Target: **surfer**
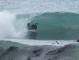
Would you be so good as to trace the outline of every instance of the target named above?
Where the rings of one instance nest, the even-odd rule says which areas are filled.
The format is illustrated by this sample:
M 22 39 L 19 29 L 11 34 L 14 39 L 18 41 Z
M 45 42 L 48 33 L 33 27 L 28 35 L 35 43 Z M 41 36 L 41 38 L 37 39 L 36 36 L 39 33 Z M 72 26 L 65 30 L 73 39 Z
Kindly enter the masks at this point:
M 37 35 L 37 25 L 38 23 L 33 24 L 29 23 L 27 24 L 28 30 L 28 38 L 31 39 L 36 39 Z
M 36 23 L 31 26 L 33 28 L 31 29 L 37 30 L 37 24 L 39 23 Z
M 37 30 L 37 24 L 39 23 L 32 24 L 31 26 L 31 23 L 29 23 L 27 24 L 28 30 Z

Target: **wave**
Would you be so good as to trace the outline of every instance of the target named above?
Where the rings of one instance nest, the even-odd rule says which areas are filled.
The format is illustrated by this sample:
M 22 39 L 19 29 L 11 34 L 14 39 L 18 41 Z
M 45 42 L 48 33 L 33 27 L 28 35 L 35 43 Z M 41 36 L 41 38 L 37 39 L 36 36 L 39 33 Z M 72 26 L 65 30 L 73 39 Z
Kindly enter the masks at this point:
M 0 32 L 0 38 L 26 38 L 26 39 L 28 38 L 28 34 L 27 23 L 30 22 L 33 24 L 36 23 L 38 23 L 38 27 L 37 32 L 35 39 L 47 40 L 51 39 L 49 40 L 71 40 L 78 39 L 79 37 L 78 37 L 79 35 L 79 31 L 78 33 L 79 29 L 78 27 L 79 25 L 78 21 L 79 22 L 78 18 L 79 20 L 79 14 L 72 13 L 66 12 L 67 13 L 63 12 L 65 13 L 58 12 L 50 13 L 37 14 L 33 15 L 29 14 L 21 14 L 17 15 L 13 13 L 11 13 L 7 11 L 3 11 L 1 12 L 0 13 L 0 29 L 1 27 Z M 32 37 L 34 37 L 33 35 Z
M 72 13 L 66 12 L 63 13 L 59 12 L 56 12 L 52 13 L 44 13 L 40 15 L 38 15 L 31 19 L 33 20 L 32 23 L 38 23 L 38 35 L 37 39 L 56 39 L 61 40 L 62 39 L 67 40 L 71 39 L 69 40 L 78 39 L 79 37 L 79 26 L 78 28 L 79 24 L 79 14 Z
M 15 38 L 27 38 L 23 36 L 27 35 L 27 29 L 26 28 L 28 28 L 26 26 L 29 20 L 38 20 L 40 25 L 38 26 L 38 36 L 37 39 L 65 39 L 66 40 L 66 39 L 78 39 L 78 35 L 79 35 L 78 30 L 79 30 L 79 28 L 78 28 L 78 22 L 79 22 L 78 20 L 78 14 L 79 14 L 79 12 L 78 12 L 79 8 L 78 8 L 79 4 L 78 3 L 79 1 L 78 0 L 60 0 L 59 2 L 58 0 L 52 0 L 52 1 L 49 1 L 50 0 L 42 1 L 42 0 L 38 1 L 27 0 L 25 1 L 25 0 L 17 0 L 17 1 L 14 1 L 14 0 L 10 1 L 10 0 L 6 0 L 6 1 L 5 0 L 1 0 L 1 2 L 0 2 L 0 11 L 3 11 L 6 10 L 9 11 L 9 13 L 0 12 L 0 13 L 3 13 L 1 14 L 2 17 L 0 17 L 1 19 L 0 19 L 1 20 L 0 22 L 1 22 L 0 28 L 2 29 L 0 30 L 1 32 L 0 32 L 0 38 L 4 38 L 5 37 L 5 38 L 8 37 L 8 38 L 12 38 L 15 37 Z M 37 18 L 35 17 L 35 18 L 32 18 L 32 17 L 34 17 L 33 15 L 39 15 L 41 18 Z M 42 14 L 42 13 L 46 13 L 46 15 L 44 14 L 45 16 L 42 15 L 40 16 L 40 14 Z M 46 20 L 46 22 L 44 22 L 43 17 L 47 17 L 47 18 L 44 18 Z M 16 16 L 14 15 L 21 14 L 21 15 L 19 15 L 19 17 Z M 8 17 L 10 17 L 10 19 L 3 19 Z M 52 22 L 51 23 L 47 21 L 48 19 L 49 21 L 52 20 Z M 27 14 L 27 16 L 23 15 L 22 14 Z M 55 12 L 60 12 L 60 13 L 55 13 Z M 48 29 L 46 29 L 46 26 L 48 27 Z M 46 12 L 50 12 L 50 13 L 46 13 Z M 71 12 L 71 13 L 67 13 L 67 12 Z M 11 18 L 10 16 L 14 16 Z M 46 25 L 47 23 L 48 22 L 48 25 Z M 50 27 L 53 27 L 53 29 L 51 28 Z M 13 14 L 13 13 L 16 13 L 16 14 Z M 8 16 L 5 15 L 8 14 Z M 48 31 L 48 29 L 51 29 Z M 3 17 L 2 15 L 4 15 Z M 41 16 L 43 16 L 43 17 L 41 17 Z M 6 20 L 6 21 L 4 21 L 4 20 Z M 15 22 L 13 22 L 14 20 Z M 43 22 L 41 23 L 41 21 Z M 43 23 L 45 24 L 43 25 Z M 45 27 L 44 25 L 46 25 Z M 4 27 L 3 29 L 2 27 Z M 43 29 L 42 27 L 44 27 Z M 47 32 L 46 34 L 45 32 Z M 31 18 L 31 19 L 28 19 Z M 73 21 L 76 20 L 76 21 Z M 4 23 L 7 22 L 7 23 Z M 40 4 L 40 3 L 42 3 Z M 10 13 L 10 12 L 12 12 Z M 29 16 L 29 15 L 31 15 Z M 49 17 L 48 16 L 49 15 Z M 15 19 L 15 18 L 17 18 Z M 57 18 L 59 18 L 57 19 Z M 4 25 L 4 24 L 6 24 Z M 49 26 L 51 26 L 49 27 Z M 43 31 L 43 30 L 45 30 Z M 51 32 L 51 31 L 53 31 Z M 18 5 L 17 4 L 18 4 Z M 47 15 L 47 16 L 46 15 Z M 50 16 L 51 15 L 51 16 Z M 5 17 L 6 16 L 6 17 Z M 31 16 L 31 17 L 30 17 Z M 3 20 L 3 21 L 2 20 Z M 16 20 L 16 21 L 15 20 Z M 4 22 L 3 21 L 4 21 Z M 42 26 L 42 27 L 41 26 Z M 40 28 L 41 27 L 41 28 Z M 58 30 L 58 31 L 57 31 Z M 48 31 L 48 32 L 47 31 Z M 50 32 L 49 32 L 50 31 Z

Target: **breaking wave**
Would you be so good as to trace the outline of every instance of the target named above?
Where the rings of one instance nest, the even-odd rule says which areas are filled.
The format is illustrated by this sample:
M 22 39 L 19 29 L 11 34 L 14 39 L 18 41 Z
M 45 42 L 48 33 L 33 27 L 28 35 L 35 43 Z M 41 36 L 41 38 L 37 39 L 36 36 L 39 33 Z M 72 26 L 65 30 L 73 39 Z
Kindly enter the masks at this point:
M 2 11 L 2 12 L 0 12 L 0 38 L 17 38 L 17 37 L 20 38 L 21 37 L 21 38 L 24 37 L 24 35 L 26 35 L 27 34 L 27 26 L 26 26 L 29 21 L 28 21 L 28 19 L 25 19 L 25 21 L 26 23 L 22 22 L 22 25 L 23 25 L 21 29 L 19 29 L 16 27 L 16 24 L 18 24 L 18 23 L 16 23 L 18 21 L 16 20 L 16 14 L 12 13 L 8 11 Z M 19 24 L 18 27 L 19 27 Z M 21 25 L 20 25 L 21 26 Z M 25 26 L 24 25 L 25 25 Z M 24 27 L 23 27 L 24 26 Z M 25 34 L 24 34 L 25 33 Z

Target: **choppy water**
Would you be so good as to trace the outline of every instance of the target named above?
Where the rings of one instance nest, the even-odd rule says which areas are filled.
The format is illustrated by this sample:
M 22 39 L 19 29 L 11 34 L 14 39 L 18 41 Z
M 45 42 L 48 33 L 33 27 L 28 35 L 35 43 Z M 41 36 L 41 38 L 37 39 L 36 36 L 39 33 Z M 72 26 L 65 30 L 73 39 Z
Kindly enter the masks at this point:
M 45 45 L 39 46 L 41 45 L 35 46 L 31 45 L 33 46 L 27 45 L 23 45 L 18 43 L 7 41 L 0 41 L 1 45 L 0 43 L 0 60 L 78 60 L 79 58 L 79 50 L 78 52 L 79 48 L 79 45 L 77 44 L 72 44 L 61 46 L 49 45 Z

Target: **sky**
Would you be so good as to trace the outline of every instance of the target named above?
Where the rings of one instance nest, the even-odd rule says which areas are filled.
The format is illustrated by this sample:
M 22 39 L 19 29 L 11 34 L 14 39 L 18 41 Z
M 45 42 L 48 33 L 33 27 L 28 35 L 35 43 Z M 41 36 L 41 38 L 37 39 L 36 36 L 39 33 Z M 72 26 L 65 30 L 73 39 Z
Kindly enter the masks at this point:
M 79 0 L 0 0 L 0 10 L 7 10 L 18 13 L 36 13 L 49 12 L 72 12 L 79 13 Z

